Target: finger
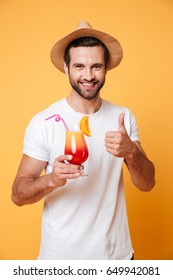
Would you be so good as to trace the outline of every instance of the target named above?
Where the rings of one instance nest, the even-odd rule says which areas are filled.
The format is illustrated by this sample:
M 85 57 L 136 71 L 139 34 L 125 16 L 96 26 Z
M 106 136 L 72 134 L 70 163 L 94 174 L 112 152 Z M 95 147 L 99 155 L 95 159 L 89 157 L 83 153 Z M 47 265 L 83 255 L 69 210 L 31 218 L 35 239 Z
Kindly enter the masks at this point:
M 65 181 L 65 183 L 66 183 L 68 179 L 72 179 L 79 178 L 81 174 L 80 173 L 77 173 L 73 174 L 61 174 L 55 178 L 57 179 L 55 180 L 61 181 Z
M 115 145 L 110 143 L 106 143 L 105 145 L 106 149 L 114 149 L 115 147 Z
M 122 131 L 127 129 L 125 129 L 124 121 L 125 113 L 121 113 L 118 118 L 118 131 Z
M 70 174 L 72 173 L 66 174 L 61 174 L 61 178 L 64 179 L 74 179 L 80 177 L 81 173 L 79 172 L 77 173 Z
M 58 178 L 61 180 L 65 179 L 76 178 L 80 176 L 80 172 L 81 172 L 80 170 L 76 170 L 65 168 L 67 169 L 62 169 L 56 166 L 53 170 L 53 174 Z
M 58 166 L 58 167 L 63 169 L 67 167 L 68 166 L 70 167 L 68 168 L 81 169 L 83 168 L 82 165 L 75 165 L 68 162 L 69 161 L 74 157 L 71 155 L 62 155 L 58 157 L 57 157 L 54 162 L 54 166 Z
M 56 161 L 61 162 L 72 160 L 73 156 L 72 158 L 72 155 L 62 155 L 58 157 L 54 160 Z
M 76 171 L 79 170 L 83 169 L 82 165 L 74 165 L 67 162 L 55 162 L 54 166 L 62 170 L 65 170 L 66 169 L 75 171 L 76 169 Z
M 106 138 L 114 138 L 116 136 L 116 132 L 112 131 L 107 131 L 106 134 Z
M 125 125 L 125 113 L 121 113 L 119 116 L 118 121 L 118 132 L 120 132 L 124 135 L 128 134 L 127 133 Z
M 108 148 L 107 146 L 106 151 L 112 154 L 114 154 L 114 149 L 110 148 Z
M 113 131 L 108 131 L 107 133 L 106 131 L 106 136 L 105 141 L 110 141 L 108 142 L 116 141 L 116 139 L 121 139 L 123 135 L 122 136 L 122 132 L 118 131 L 119 132 L 115 131 L 117 132 Z
M 54 167 L 54 171 L 57 173 L 66 174 L 70 174 L 79 173 L 82 169 L 83 171 L 83 169 L 82 165 L 80 168 L 80 166 L 76 166 L 76 168 L 69 166 L 71 165 L 66 164 L 65 163 L 63 167 L 59 166 L 58 165 Z

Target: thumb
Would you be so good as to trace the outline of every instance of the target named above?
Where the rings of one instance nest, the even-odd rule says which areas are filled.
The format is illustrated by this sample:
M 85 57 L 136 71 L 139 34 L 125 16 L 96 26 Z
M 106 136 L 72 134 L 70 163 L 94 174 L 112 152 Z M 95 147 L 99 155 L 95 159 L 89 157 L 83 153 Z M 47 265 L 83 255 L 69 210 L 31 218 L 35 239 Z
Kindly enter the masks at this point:
M 125 113 L 121 113 L 118 118 L 118 131 L 123 131 L 121 132 L 125 131 L 126 133 L 125 124 L 124 126 L 124 121 Z

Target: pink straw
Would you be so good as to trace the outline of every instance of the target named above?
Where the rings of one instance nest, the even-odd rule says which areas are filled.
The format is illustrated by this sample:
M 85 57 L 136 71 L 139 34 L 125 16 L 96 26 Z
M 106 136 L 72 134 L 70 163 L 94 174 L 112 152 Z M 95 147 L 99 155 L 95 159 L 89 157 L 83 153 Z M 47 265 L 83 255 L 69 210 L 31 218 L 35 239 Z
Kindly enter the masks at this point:
M 55 121 L 58 122 L 61 120 L 63 122 L 64 126 L 67 131 L 69 130 L 63 118 L 60 118 L 62 117 L 58 114 L 55 114 L 45 119 L 46 121 L 54 117 L 55 117 Z

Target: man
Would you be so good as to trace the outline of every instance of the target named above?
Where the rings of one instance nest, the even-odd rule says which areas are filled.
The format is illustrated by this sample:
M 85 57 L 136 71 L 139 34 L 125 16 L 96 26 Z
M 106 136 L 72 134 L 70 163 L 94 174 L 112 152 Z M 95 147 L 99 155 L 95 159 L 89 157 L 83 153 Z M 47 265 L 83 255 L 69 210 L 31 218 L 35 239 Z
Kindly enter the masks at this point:
M 100 91 L 104 84 L 106 72 L 117 66 L 122 58 L 122 49 L 120 44 L 116 39 L 109 35 L 94 29 L 86 22 L 81 21 L 77 29 L 56 43 L 53 48 L 51 54 L 52 63 L 60 70 L 68 75 L 72 89 L 70 95 L 52 105 L 48 108 L 34 116 L 27 128 L 25 136 L 23 156 L 13 185 L 12 200 L 19 206 L 36 202 L 44 198 L 44 205 L 42 225 L 42 235 L 39 259 L 131 259 L 133 255 L 133 250 L 131 242 L 127 218 L 124 191 L 122 170 L 123 162 L 125 162 L 129 170 L 133 184 L 142 191 L 149 191 L 155 186 L 154 171 L 154 166 L 145 154 L 140 144 L 137 125 L 134 117 L 128 109 L 114 105 L 100 97 Z M 86 139 L 89 151 L 89 157 L 86 162 L 85 167 L 89 173 L 87 177 L 82 176 L 84 166 L 67 163 L 73 156 L 64 154 L 65 130 L 62 122 L 57 122 L 53 119 L 45 121 L 49 116 L 59 114 L 66 123 L 79 123 L 83 116 L 89 116 L 90 126 L 92 137 Z M 47 174 L 39 176 L 45 168 Z

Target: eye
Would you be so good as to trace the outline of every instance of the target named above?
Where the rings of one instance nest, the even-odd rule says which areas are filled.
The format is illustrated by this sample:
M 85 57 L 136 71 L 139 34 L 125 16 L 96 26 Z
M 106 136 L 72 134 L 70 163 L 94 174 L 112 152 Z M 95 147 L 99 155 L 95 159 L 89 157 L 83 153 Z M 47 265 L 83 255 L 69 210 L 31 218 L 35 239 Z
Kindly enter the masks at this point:
M 94 69 L 99 70 L 103 67 L 102 66 L 101 64 L 96 64 L 95 66 L 94 64 Z
M 83 65 L 81 64 L 76 64 L 75 67 L 77 69 L 82 69 L 83 67 Z

